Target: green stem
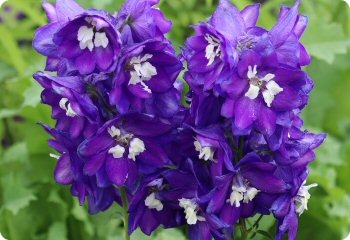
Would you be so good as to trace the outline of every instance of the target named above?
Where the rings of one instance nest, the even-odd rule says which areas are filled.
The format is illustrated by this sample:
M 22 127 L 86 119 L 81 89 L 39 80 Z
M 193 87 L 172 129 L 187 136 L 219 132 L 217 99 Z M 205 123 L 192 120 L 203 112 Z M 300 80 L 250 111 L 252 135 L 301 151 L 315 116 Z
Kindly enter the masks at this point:
M 120 189 L 122 202 L 123 212 L 124 229 L 125 239 L 126 240 L 130 240 L 130 237 L 128 233 L 128 227 L 129 229 L 128 223 L 129 219 L 128 210 L 128 203 L 126 191 L 125 187 L 123 187 Z
M 245 219 L 240 219 L 239 223 L 240 227 L 241 235 L 241 240 L 247 240 L 248 238 L 248 231 L 246 225 Z

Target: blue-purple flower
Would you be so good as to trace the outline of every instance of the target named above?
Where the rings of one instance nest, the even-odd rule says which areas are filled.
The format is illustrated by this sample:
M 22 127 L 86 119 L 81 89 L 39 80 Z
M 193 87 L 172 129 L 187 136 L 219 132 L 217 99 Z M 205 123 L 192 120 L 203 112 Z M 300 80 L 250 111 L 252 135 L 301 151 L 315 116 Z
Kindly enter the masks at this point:
M 54 7 L 48 3 L 44 2 L 44 8 L 47 12 L 50 23 L 47 25 L 38 29 L 34 37 L 33 46 L 40 53 L 48 57 L 46 70 L 53 71 L 57 71 L 61 74 L 70 74 L 77 71 L 81 74 L 89 74 L 96 71 L 103 72 L 108 72 L 113 65 L 117 61 L 121 48 L 121 41 L 119 32 L 115 28 L 115 18 L 106 12 L 98 10 L 84 10 L 72 0 L 58 0 Z

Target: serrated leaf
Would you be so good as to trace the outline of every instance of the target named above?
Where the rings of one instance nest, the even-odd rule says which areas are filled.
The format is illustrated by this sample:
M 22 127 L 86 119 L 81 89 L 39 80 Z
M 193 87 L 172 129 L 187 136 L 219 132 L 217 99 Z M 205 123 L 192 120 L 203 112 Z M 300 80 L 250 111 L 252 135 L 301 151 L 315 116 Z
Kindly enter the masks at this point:
M 55 222 L 50 228 L 48 234 L 47 240 L 66 240 L 67 238 L 67 228 L 65 223 L 63 222 Z
M 309 27 L 306 32 L 302 40 L 310 54 L 315 57 L 319 59 L 323 60 L 330 64 L 333 63 L 337 54 L 343 54 L 347 53 L 347 49 L 350 44 L 350 40 L 347 38 L 341 25 L 337 23 L 329 23 L 315 19 L 311 19 Z
M 3 199 L 4 203 L 1 209 L 6 209 L 10 211 L 15 215 L 22 209 L 26 207 L 30 204 L 30 202 L 37 199 L 35 195 L 23 185 L 23 183 L 17 176 L 13 174 L 9 174 L 9 175 L 2 178 L 1 181 L 3 190 Z
M 29 106 L 34 107 L 36 107 L 40 102 L 40 96 L 42 91 L 42 87 L 39 84 L 33 83 L 31 87 L 26 90 L 23 95 L 24 95 L 24 100 L 22 106 L 23 107 Z

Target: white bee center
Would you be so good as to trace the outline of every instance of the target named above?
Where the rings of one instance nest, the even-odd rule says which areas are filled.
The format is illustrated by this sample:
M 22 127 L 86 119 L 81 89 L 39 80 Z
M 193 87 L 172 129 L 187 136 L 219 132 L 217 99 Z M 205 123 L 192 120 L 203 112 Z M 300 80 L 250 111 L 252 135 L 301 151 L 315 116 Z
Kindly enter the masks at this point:
M 274 81 L 275 75 L 270 73 L 266 75 L 262 78 L 257 77 L 257 65 L 253 66 L 255 67 L 249 66 L 248 69 L 247 75 L 249 82 L 249 88 L 245 95 L 247 97 L 253 100 L 257 98 L 259 94 L 259 92 L 262 92 L 262 95 L 264 100 L 268 107 L 271 107 L 271 105 L 276 95 L 277 95 L 284 90 Z
M 144 142 L 141 139 L 137 138 L 133 138 L 130 143 L 129 150 L 128 158 L 134 160 L 134 161 L 136 160 L 136 156 L 138 156 L 138 155 L 146 150 Z
M 312 184 L 307 186 L 303 185 L 306 183 L 304 181 L 304 183 L 299 190 L 297 195 L 294 199 L 294 200 L 296 207 L 296 212 L 300 215 L 306 210 L 308 209 L 307 203 L 308 205 L 308 200 L 310 199 L 311 195 L 309 192 L 310 189 L 319 185 L 315 184 Z
M 212 161 L 214 160 L 214 156 L 215 150 L 211 147 L 208 146 L 204 147 L 203 148 L 199 141 L 195 140 L 197 141 L 194 141 L 195 150 L 199 152 L 199 158 L 204 160 L 206 161 L 210 160 Z
M 205 36 L 205 40 L 209 43 L 208 44 L 205 51 L 206 55 L 204 56 L 208 59 L 208 63 L 207 66 L 210 66 L 215 60 L 215 58 L 220 56 L 221 54 L 220 44 L 220 40 L 212 36 L 213 35 L 206 34 Z
M 234 180 L 232 186 L 232 191 L 230 195 L 230 198 L 225 202 L 230 203 L 231 206 L 240 207 L 242 202 L 244 203 L 248 203 L 254 199 L 256 195 L 261 191 L 249 185 L 242 177 L 238 176 L 237 175 L 237 179 Z
M 75 111 L 72 109 L 71 104 L 70 104 L 68 99 L 66 98 L 62 98 L 59 103 L 59 105 L 61 109 L 66 111 L 66 116 L 71 117 L 75 117 L 77 115 Z
M 145 200 L 145 206 L 146 206 L 150 209 L 157 209 L 155 210 L 159 211 L 163 210 L 163 205 L 161 201 L 157 199 L 156 200 L 155 193 L 151 193 Z
M 112 138 L 117 137 L 118 137 L 122 134 L 121 133 L 120 129 L 119 129 L 114 126 L 113 126 L 109 128 L 108 127 L 108 132 Z
M 133 67 L 133 69 L 130 73 L 131 77 L 129 81 L 129 85 L 135 85 L 139 83 L 141 84 L 144 90 L 150 93 L 151 93 L 151 91 L 147 85 L 146 86 L 145 81 L 149 81 L 152 77 L 157 75 L 157 71 L 155 67 L 150 63 L 147 60 L 152 58 L 154 56 L 150 54 L 146 54 L 142 57 L 138 56 L 131 59 L 129 64 Z
M 96 32 L 94 28 L 95 28 L 95 24 L 94 26 L 90 28 L 86 26 L 81 26 L 78 31 L 77 38 L 79 42 L 79 46 L 81 50 L 88 48 L 91 53 L 95 47 L 100 47 L 107 48 L 109 41 L 107 37 L 105 32 Z
M 179 206 L 183 208 L 184 208 L 185 216 L 186 219 L 188 224 L 190 225 L 194 225 L 198 222 L 196 221 L 204 221 L 206 220 L 202 217 L 197 215 L 198 208 L 197 204 L 188 199 L 182 198 L 183 199 L 179 199 Z
M 113 157 L 117 159 L 123 157 L 125 150 L 125 148 L 119 145 L 117 145 L 109 149 L 108 153 L 113 155 Z

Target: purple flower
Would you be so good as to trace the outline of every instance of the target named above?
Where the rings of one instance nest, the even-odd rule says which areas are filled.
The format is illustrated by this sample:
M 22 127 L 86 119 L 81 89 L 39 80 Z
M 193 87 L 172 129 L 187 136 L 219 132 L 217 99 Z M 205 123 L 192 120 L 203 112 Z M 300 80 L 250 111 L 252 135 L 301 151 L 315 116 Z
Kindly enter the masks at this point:
M 293 179 L 293 186 L 289 192 L 280 196 L 280 197 L 276 199 L 271 207 L 272 212 L 278 221 L 278 225 L 276 237 L 276 240 L 281 240 L 286 232 L 288 232 L 288 239 L 291 240 L 296 239 L 298 227 L 298 215 L 301 215 L 307 208 L 308 201 L 311 196 L 309 192 L 310 189 L 317 186 L 316 184 L 305 185 L 308 171 L 304 171 L 297 175 Z M 290 176 L 290 172 L 294 172 L 293 169 L 288 169 Z
M 166 19 L 162 12 L 154 6 L 159 3 L 159 0 L 128 0 L 124 4 L 118 12 L 116 17 L 117 19 L 117 27 L 122 35 L 123 43 L 127 45 L 135 43 L 139 43 L 150 39 L 154 40 L 156 39 L 161 41 L 165 40 L 165 34 L 171 30 L 172 25 L 170 21 Z
M 188 72 L 186 72 L 185 79 L 194 91 L 198 93 L 204 91 L 212 90 L 217 82 L 224 81 L 230 76 L 230 70 L 234 67 L 238 60 L 238 57 L 229 41 L 225 39 L 225 37 L 212 26 L 206 23 L 202 23 L 196 27 L 195 25 L 196 36 L 190 37 L 186 42 L 186 48 L 183 53 L 184 57 L 188 63 Z
M 210 202 L 207 211 L 220 214 L 220 218 L 230 225 L 234 225 L 240 217 L 249 217 L 254 214 L 257 208 L 264 208 L 264 195 L 273 194 L 271 195 L 282 193 L 288 189 L 288 185 L 276 175 L 277 166 L 275 164 L 265 162 L 255 153 L 250 153 L 237 163 L 235 171 L 225 175 L 217 177 L 216 186 L 216 190 L 214 196 Z M 261 194 L 263 197 L 259 198 Z
M 238 66 L 237 73 L 234 74 L 230 83 L 225 84 L 225 90 L 228 96 L 221 109 L 222 115 L 228 118 L 234 118 L 234 129 L 238 129 L 238 131 L 249 131 L 253 126 L 265 134 L 270 135 L 275 131 L 278 115 L 304 106 L 307 99 L 308 92 L 304 91 L 310 83 L 306 73 L 298 69 L 286 68 L 277 67 L 273 61 L 265 63 L 263 59 L 257 55 L 252 53 L 247 53 L 241 60 Z
M 161 101 L 156 99 L 167 99 L 161 104 L 170 107 L 170 112 L 174 112 L 178 111 L 179 99 L 177 95 L 177 90 L 174 85 L 176 78 L 182 69 L 182 65 L 178 58 L 173 54 L 171 45 L 165 42 L 155 41 L 147 41 L 142 43 L 133 45 L 129 48 L 124 49 L 123 56 L 118 65 L 113 82 L 113 88 L 110 95 L 110 102 L 117 106 L 119 112 L 124 113 L 129 111 L 130 107 L 138 111 L 142 111 L 145 106 L 144 102 L 148 99 L 152 99 L 146 103 L 156 103 Z
M 45 125 L 42 125 L 45 129 L 54 139 L 49 140 L 49 145 L 61 155 L 50 154 L 50 156 L 58 160 L 54 173 L 55 181 L 60 184 L 65 185 L 71 185 L 71 193 L 78 198 L 81 205 L 83 205 L 86 199 L 88 200 L 89 212 L 93 214 L 103 211 L 109 208 L 114 201 L 120 202 L 118 190 L 112 186 L 100 186 L 96 177 L 86 176 L 83 172 L 83 168 L 85 160 L 77 154 L 77 149 L 79 145 L 84 138 L 82 135 L 78 137 L 72 138 L 68 132 L 60 131 L 49 127 Z
M 67 74 L 78 71 L 81 74 L 89 74 L 96 71 L 108 72 L 116 61 L 120 52 L 121 46 L 120 34 L 115 28 L 115 19 L 106 12 L 97 10 L 84 10 L 72 0 L 57 0 L 55 7 L 45 2 L 43 6 L 47 13 L 50 23 L 47 25 L 38 29 L 34 37 L 33 46 L 40 53 L 48 57 L 46 70 L 53 71 L 57 71 L 61 74 Z
M 120 116 L 114 118 L 106 123 L 99 129 L 95 135 L 85 140 L 79 147 L 79 155 L 87 159 L 84 168 L 84 173 L 89 176 L 97 175 L 102 171 L 101 179 L 105 182 L 119 186 L 124 186 L 128 184 L 134 184 L 140 174 L 145 173 L 151 173 L 164 166 L 170 163 L 166 154 L 159 145 L 156 138 L 172 129 L 171 125 L 160 122 L 154 118 L 147 115 L 135 114 L 130 115 Z
M 163 169 L 162 173 L 158 173 L 151 175 L 149 175 L 142 180 L 140 185 L 132 199 L 129 207 L 130 219 L 130 225 L 129 232 L 130 234 L 139 226 L 145 234 L 149 235 L 160 225 L 166 228 L 173 227 L 178 227 L 184 223 L 182 216 L 183 212 L 179 205 L 178 200 L 183 197 L 192 197 L 196 194 L 197 186 L 194 176 L 184 171 Z
M 56 128 L 57 130 L 69 132 L 72 138 L 76 138 L 82 134 L 88 136 L 93 133 L 101 122 L 99 111 L 97 107 L 90 98 L 87 92 L 86 85 L 82 78 L 78 76 L 57 77 L 51 76 L 41 72 L 37 72 L 33 77 L 44 87 L 42 94 L 42 102 L 51 106 L 52 108 L 52 117 L 57 120 Z

